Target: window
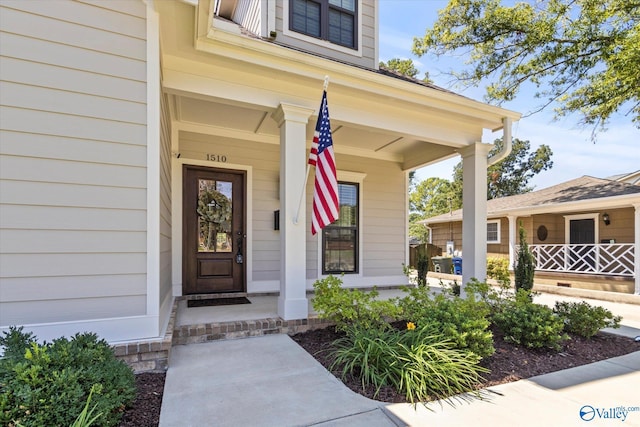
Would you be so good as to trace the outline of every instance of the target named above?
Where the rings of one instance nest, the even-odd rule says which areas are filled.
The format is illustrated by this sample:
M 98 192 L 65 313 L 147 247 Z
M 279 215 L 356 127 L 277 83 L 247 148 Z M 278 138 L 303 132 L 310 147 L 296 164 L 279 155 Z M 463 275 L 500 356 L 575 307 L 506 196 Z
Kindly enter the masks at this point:
M 356 0 L 290 0 L 289 19 L 291 30 L 313 37 L 351 48 L 356 48 L 356 30 L 357 26 L 356 11 Z
M 322 274 L 343 273 L 358 273 L 358 244 L 359 208 L 358 204 L 359 196 L 359 185 L 354 183 L 347 183 L 339 182 L 338 187 L 340 206 L 340 211 L 338 220 L 324 228 L 322 232 Z
M 487 222 L 487 243 L 494 243 L 492 244 L 500 243 L 500 220 L 493 220 Z

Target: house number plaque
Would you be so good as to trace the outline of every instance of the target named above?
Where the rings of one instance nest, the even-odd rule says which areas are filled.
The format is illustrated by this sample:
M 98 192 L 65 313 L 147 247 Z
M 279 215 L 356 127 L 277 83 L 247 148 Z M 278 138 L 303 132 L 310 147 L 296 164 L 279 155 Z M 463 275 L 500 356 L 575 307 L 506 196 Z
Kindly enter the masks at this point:
M 212 154 L 206 154 L 206 160 L 208 161 L 215 162 L 226 163 L 227 161 L 227 157 L 226 155 Z

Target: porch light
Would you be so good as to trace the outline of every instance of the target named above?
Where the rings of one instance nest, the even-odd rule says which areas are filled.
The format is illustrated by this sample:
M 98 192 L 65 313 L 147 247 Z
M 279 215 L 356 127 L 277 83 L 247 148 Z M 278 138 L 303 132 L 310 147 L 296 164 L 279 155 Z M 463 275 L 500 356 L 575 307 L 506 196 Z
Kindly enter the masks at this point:
M 603 221 L 606 226 L 608 226 L 610 223 L 610 218 L 608 213 L 604 213 L 603 216 Z

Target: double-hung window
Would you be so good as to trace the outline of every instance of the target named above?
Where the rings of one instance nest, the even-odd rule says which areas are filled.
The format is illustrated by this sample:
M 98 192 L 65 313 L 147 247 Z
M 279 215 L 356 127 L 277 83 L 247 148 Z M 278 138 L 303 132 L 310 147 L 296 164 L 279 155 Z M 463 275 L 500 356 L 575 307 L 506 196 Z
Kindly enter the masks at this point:
M 356 43 L 357 15 L 356 6 L 357 0 L 290 0 L 290 14 L 289 21 L 291 30 L 313 37 L 351 48 L 357 49 Z
M 493 244 L 500 243 L 500 220 L 492 220 L 487 222 L 487 244 Z
M 359 194 L 359 185 L 355 183 L 339 182 L 338 187 L 340 206 L 339 219 L 322 230 L 322 274 L 343 273 L 358 273 L 358 260 Z

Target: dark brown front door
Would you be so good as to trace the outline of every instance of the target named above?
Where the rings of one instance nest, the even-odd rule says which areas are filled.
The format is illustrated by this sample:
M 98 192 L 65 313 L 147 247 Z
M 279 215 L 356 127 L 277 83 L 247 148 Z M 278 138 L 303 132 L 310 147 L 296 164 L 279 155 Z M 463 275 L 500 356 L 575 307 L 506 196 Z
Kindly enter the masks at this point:
M 185 165 L 183 171 L 183 291 L 185 295 L 192 294 L 234 292 L 245 292 L 245 263 L 246 259 L 245 244 L 245 172 L 240 171 L 220 170 Z

